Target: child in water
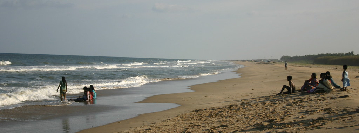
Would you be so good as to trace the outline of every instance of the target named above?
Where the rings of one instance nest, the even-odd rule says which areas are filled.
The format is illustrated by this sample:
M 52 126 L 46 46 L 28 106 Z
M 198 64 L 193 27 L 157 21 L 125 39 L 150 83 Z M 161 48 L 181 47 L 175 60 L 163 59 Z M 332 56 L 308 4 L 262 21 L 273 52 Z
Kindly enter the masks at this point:
M 342 74 L 342 80 L 341 80 L 343 83 L 343 88 L 340 90 L 345 91 L 347 90 L 347 86 L 350 86 L 350 80 L 348 74 L 349 73 L 345 70 L 347 70 L 347 65 L 343 65 L 343 68 L 344 70 Z
M 295 86 L 293 82 L 292 81 L 292 76 L 287 76 L 287 81 L 289 82 L 289 86 L 285 85 L 283 85 L 283 87 L 280 93 L 277 94 L 283 94 L 281 93 L 286 94 L 296 93 L 295 92 Z M 287 92 L 283 92 L 285 88 L 286 90 L 287 88 Z
M 62 102 L 63 100 L 66 101 L 66 97 L 67 87 L 67 83 L 65 77 L 62 77 L 62 80 L 61 80 L 57 89 L 57 93 L 60 88 L 60 96 Z
M 84 91 L 82 98 L 81 95 L 79 98 L 75 99 L 70 99 L 76 102 L 81 102 L 92 101 L 92 97 L 90 91 L 92 89 L 85 86 L 83 89 Z
M 93 99 L 96 99 L 96 90 L 95 90 L 93 85 L 90 85 L 90 94 L 91 94 Z

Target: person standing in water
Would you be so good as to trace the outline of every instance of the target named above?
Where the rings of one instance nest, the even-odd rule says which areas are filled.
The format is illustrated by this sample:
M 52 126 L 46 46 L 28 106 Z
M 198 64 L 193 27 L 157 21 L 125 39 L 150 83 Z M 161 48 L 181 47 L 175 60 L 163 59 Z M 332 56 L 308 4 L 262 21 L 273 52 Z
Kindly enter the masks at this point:
M 62 80 L 61 80 L 57 89 L 57 93 L 60 87 L 61 88 L 60 91 L 60 96 L 62 102 L 63 100 L 66 101 L 66 97 L 67 87 L 67 83 L 65 77 L 62 77 Z

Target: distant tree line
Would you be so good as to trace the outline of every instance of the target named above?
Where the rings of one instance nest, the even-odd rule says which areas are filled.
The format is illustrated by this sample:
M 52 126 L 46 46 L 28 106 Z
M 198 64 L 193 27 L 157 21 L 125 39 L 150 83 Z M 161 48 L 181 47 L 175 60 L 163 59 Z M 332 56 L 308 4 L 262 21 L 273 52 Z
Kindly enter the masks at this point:
M 279 59 L 283 61 L 294 62 L 299 62 L 315 64 L 337 65 L 342 65 L 344 64 L 354 66 L 359 66 L 359 55 L 355 55 L 353 51 L 346 53 L 330 53 L 314 55 L 295 56 L 283 56 Z

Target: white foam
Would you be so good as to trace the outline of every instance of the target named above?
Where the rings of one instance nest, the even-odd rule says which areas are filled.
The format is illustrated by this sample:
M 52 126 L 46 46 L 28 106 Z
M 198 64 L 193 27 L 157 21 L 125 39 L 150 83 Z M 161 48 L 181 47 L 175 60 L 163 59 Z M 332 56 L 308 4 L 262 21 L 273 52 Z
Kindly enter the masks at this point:
M 199 75 L 201 76 L 205 76 L 216 75 L 220 73 L 221 72 L 216 71 L 218 72 L 208 73 L 203 73 Z
M 40 71 L 73 71 L 81 69 L 111 69 L 122 68 L 117 65 L 119 64 L 110 65 L 104 64 L 106 65 L 101 65 L 83 66 L 17 66 L 5 68 L 0 68 L 0 71 L 5 72 L 23 72 Z
M 145 84 L 153 82 L 158 82 L 162 80 L 156 79 L 151 79 L 144 75 L 142 76 L 130 77 L 125 79 L 119 80 L 105 80 L 91 81 L 94 82 L 90 85 L 94 85 L 94 86 L 96 90 L 109 89 L 129 88 L 135 87 L 139 87 Z M 89 87 L 89 84 L 83 84 L 79 85 L 73 85 L 70 87 L 69 88 L 69 92 L 74 93 L 80 93 L 84 90 L 81 89 L 85 86 Z M 76 89 L 71 89 L 74 88 Z
M 203 76 L 207 76 L 214 75 L 221 73 L 222 72 L 216 71 L 218 72 L 206 73 L 202 73 L 198 75 L 188 75 L 180 76 L 177 78 L 184 79 L 191 79 L 198 78 Z
M 176 62 L 178 63 L 191 62 L 192 60 L 181 61 L 179 60 Z
M 187 67 L 195 65 L 197 65 L 201 64 L 203 67 L 203 64 L 208 64 L 212 62 L 207 61 L 202 61 L 198 60 L 192 61 L 193 60 L 179 61 L 178 59 L 177 63 L 177 67 Z
M 124 64 L 121 65 L 125 66 L 141 66 L 145 64 L 146 64 L 148 63 L 140 62 L 132 62 L 134 63 Z
M 61 66 L 63 67 L 58 66 L 54 67 L 56 66 L 14 66 L 16 67 L 6 68 L 0 69 L 0 71 L 7 72 L 23 72 L 27 71 L 25 72 L 34 71 L 57 71 L 72 70 L 76 70 L 76 67 L 65 67 Z
M 199 61 L 196 63 L 201 64 L 208 64 L 212 62 L 203 61 Z
M 0 61 L 0 65 L 10 65 L 13 64 L 9 61 Z
M 169 63 L 166 61 L 161 61 L 158 63 L 154 63 L 152 64 L 159 65 L 165 65 Z
M 201 76 L 197 75 L 187 75 L 185 76 L 179 76 L 180 79 L 190 79 L 199 78 Z
M 134 62 L 127 64 L 106 64 L 102 63 L 99 65 L 78 66 L 27 66 L 17 66 L 2 68 L 0 68 L 0 71 L 5 72 L 22 72 L 41 71 L 72 71 L 84 69 L 96 69 L 100 70 L 107 69 L 119 69 L 140 68 L 162 68 L 171 67 L 176 68 L 185 67 L 189 67 L 193 65 L 209 63 L 211 62 L 203 61 L 196 61 L 188 60 L 182 61 L 178 60 L 177 62 L 172 62 L 162 61 L 157 63 L 153 63 L 153 65 L 148 65 L 148 63 L 140 62 Z M 2 64 L 6 64 L 5 63 L 9 61 L 1 61 Z M 11 62 L 7 63 L 7 64 L 11 64 Z
M 32 89 L 25 88 L 21 88 L 14 92 L 8 93 L 4 93 L 0 94 L 0 107 L 8 105 L 18 104 L 23 102 L 26 101 L 32 101 L 47 100 L 45 99 L 51 100 L 55 100 L 55 96 L 54 95 L 58 94 L 55 90 L 55 89 L 46 88 Z
M 0 107 L 22 103 L 26 101 L 30 101 L 53 100 L 58 100 L 59 92 L 56 92 L 57 86 L 57 84 L 55 85 L 44 86 L 40 88 L 35 88 L 31 89 L 27 88 L 18 88 L 17 87 L 15 92 L 5 93 L 0 94 Z M 95 81 L 93 82 L 97 82 L 93 84 L 96 90 L 108 89 L 129 88 L 135 87 L 139 87 L 145 84 L 153 82 L 158 82 L 162 80 L 156 79 L 151 79 L 144 75 L 142 76 L 131 77 L 121 80 L 106 80 Z M 67 94 L 81 94 L 83 91 L 83 87 L 85 86 L 89 87 L 90 84 L 79 84 L 75 85 L 70 83 L 68 83 L 68 89 Z M 0 88 L 2 90 L 15 90 L 15 89 L 7 88 Z
M 119 65 L 120 64 L 106 65 L 108 64 L 104 65 L 99 65 L 91 66 L 91 68 L 102 70 L 100 69 L 113 69 L 120 68 Z

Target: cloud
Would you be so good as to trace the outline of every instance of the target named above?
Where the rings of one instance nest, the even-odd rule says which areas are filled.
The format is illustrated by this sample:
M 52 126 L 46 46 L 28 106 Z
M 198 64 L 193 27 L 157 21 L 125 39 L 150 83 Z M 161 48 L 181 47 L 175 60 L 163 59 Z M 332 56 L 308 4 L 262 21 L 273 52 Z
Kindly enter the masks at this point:
M 157 3 L 153 6 L 152 10 L 158 12 L 188 12 L 192 11 L 192 9 L 188 7 L 177 5 L 173 5 L 161 3 Z
M 0 2 L 0 7 L 11 8 L 16 8 L 31 9 L 48 8 L 46 7 L 57 8 L 68 8 L 73 7 L 73 4 L 71 3 L 65 3 L 53 0 L 5 0 Z

